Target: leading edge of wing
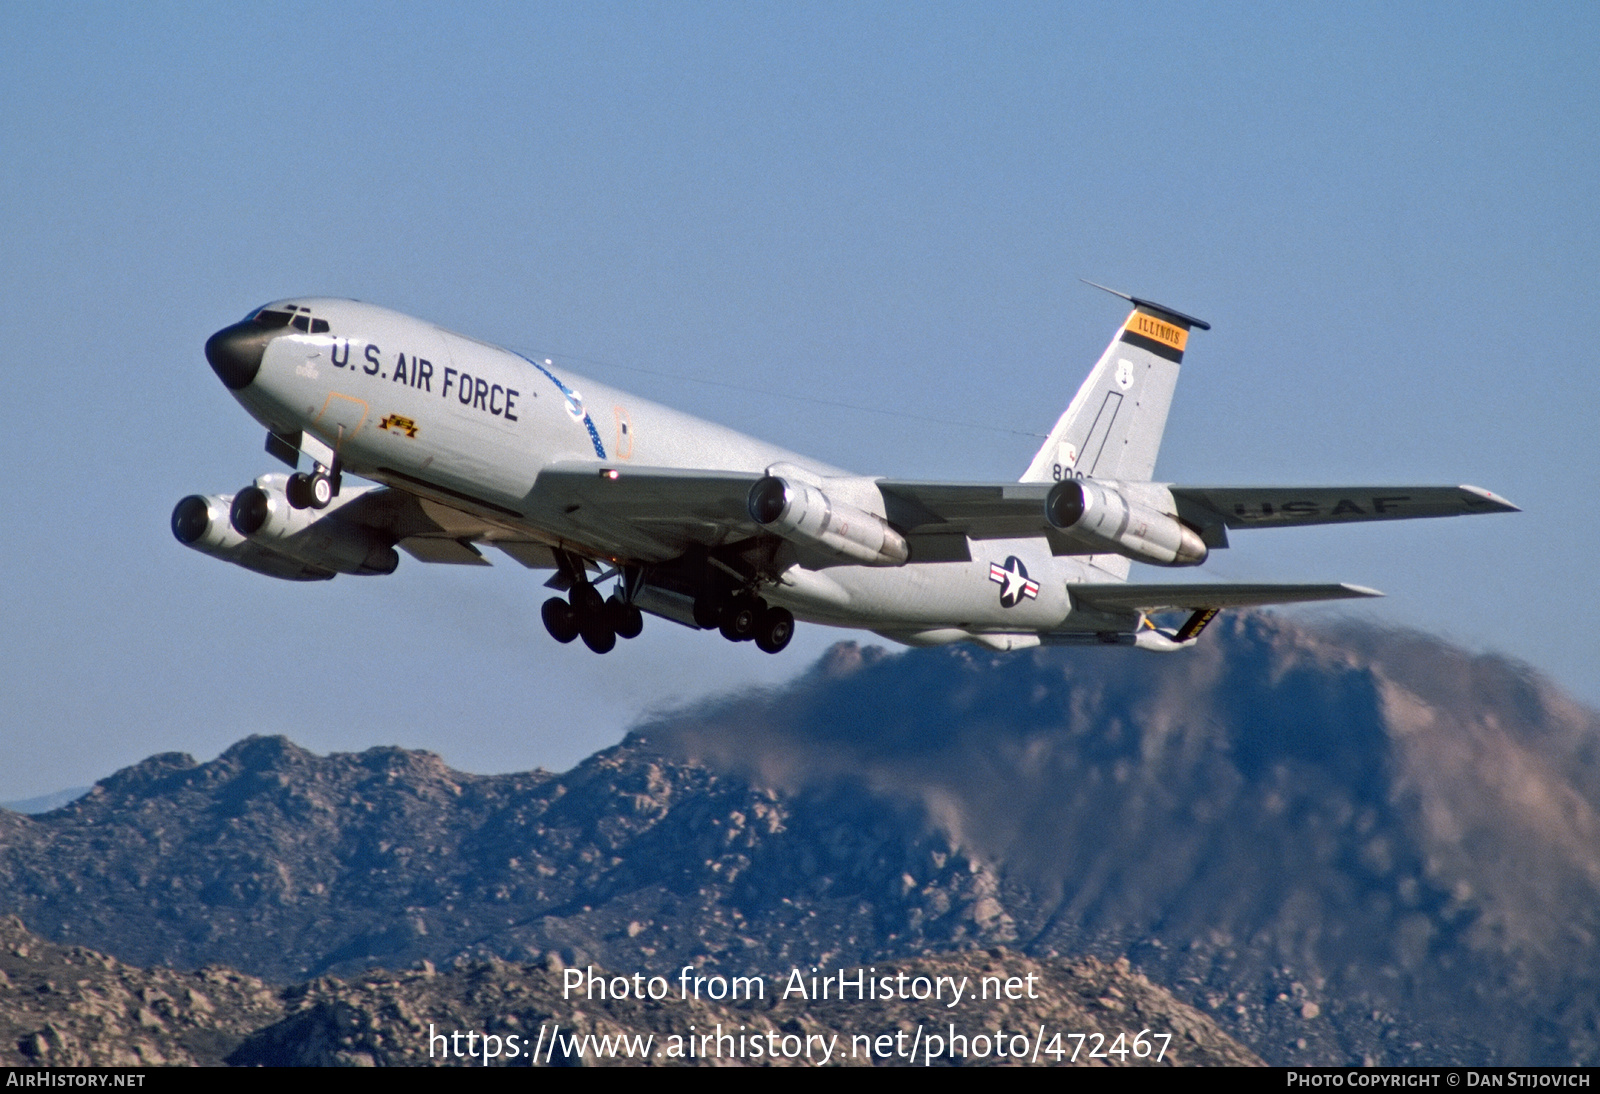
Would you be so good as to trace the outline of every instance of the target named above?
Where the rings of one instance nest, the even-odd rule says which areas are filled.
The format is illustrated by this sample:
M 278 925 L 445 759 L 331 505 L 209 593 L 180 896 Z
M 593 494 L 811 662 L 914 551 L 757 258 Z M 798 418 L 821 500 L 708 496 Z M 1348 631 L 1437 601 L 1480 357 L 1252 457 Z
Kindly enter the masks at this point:
M 1105 611 L 1144 611 L 1218 609 L 1333 600 L 1370 598 L 1384 596 L 1380 591 L 1349 584 L 1267 584 L 1263 583 L 1109 584 L 1074 584 L 1067 587 L 1074 602 Z

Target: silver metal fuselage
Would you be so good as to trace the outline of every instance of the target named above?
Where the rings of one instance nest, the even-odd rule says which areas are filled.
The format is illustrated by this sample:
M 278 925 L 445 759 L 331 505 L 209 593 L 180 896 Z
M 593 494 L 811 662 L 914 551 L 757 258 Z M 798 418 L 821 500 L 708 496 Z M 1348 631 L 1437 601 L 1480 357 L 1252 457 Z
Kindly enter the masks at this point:
M 639 467 L 762 473 L 781 464 L 823 479 L 869 483 L 836 468 L 549 365 L 376 306 L 335 299 L 298 300 L 331 324 L 329 334 L 285 330 L 269 343 L 253 381 L 232 393 L 256 419 L 277 433 L 308 433 L 339 453 L 344 470 L 465 513 L 526 539 L 616 562 L 655 563 L 648 540 L 604 542 L 538 485 L 541 471 L 554 466 Z M 806 621 L 875 630 L 921 645 L 977 637 L 1001 648 L 1037 644 L 1039 633 L 1060 629 L 1072 612 L 1068 584 L 1108 578 L 1084 558 L 1054 556 L 1047 539 L 984 540 L 968 561 L 910 562 L 901 566 L 792 566 L 762 595 Z M 1015 556 L 1038 586 L 1037 593 L 1005 607 L 991 576 L 991 563 Z M 882 516 L 883 502 L 865 494 L 852 502 Z M 1109 628 L 1126 630 L 1128 618 L 1106 618 Z M 1074 619 L 1074 630 L 1093 630 L 1090 620 Z

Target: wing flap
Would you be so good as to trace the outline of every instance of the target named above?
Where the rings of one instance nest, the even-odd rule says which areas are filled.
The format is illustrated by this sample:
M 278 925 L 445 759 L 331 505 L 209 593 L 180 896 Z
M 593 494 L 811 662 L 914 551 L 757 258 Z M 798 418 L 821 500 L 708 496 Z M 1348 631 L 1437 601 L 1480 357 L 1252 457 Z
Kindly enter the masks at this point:
M 762 477 L 761 473 L 638 467 L 598 467 L 594 465 L 556 465 L 539 472 L 536 489 L 541 493 L 573 503 L 600 506 L 619 517 L 630 520 L 666 522 L 689 518 L 720 525 L 741 523 L 749 533 L 756 528 L 745 507 L 752 486 Z
M 1111 612 L 1218 609 L 1320 601 L 1380 597 L 1384 594 L 1372 589 L 1348 584 L 1257 584 L 1253 583 L 1119 584 L 1076 584 L 1067 586 L 1073 601 L 1094 609 Z
M 572 522 L 593 530 L 595 540 L 637 558 L 664 560 L 678 555 L 691 543 L 712 547 L 754 536 L 760 530 L 748 514 L 747 501 L 751 489 L 762 473 L 585 464 L 551 466 L 540 472 L 534 489 L 544 503 L 560 507 Z
M 1044 535 L 1053 530 L 1044 517 L 1044 502 L 1054 483 L 949 483 L 878 480 L 889 521 L 907 535 L 963 535 L 973 539 L 1014 538 Z
M 397 545 L 418 561 L 426 563 L 487 566 L 492 564 L 467 540 L 440 536 L 412 536 L 399 541 Z
M 535 569 L 556 569 L 558 564 L 552 549 L 545 544 L 536 542 L 503 540 L 495 539 L 491 544 L 526 568 Z

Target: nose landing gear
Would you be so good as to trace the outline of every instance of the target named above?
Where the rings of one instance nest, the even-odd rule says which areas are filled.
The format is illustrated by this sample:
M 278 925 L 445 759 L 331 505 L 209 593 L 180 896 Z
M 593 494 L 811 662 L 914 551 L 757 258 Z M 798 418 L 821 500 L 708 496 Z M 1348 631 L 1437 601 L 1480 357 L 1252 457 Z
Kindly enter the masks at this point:
M 320 510 L 325 509 L 340 492 L 342 479 L 342 469 L 340 457 L 335 453 L 327 466 L 320 462 L 315 462 L 312 473 L 296 472 L 289 477 L 285 492 L 290 505 L 295 508 Z
M 334 476 L 320 467 L 311 474 L 296 472 L 290 476 L 285 492 L 291 506 L 295 508 L 320 510 L 326 508 L 339 491 Z

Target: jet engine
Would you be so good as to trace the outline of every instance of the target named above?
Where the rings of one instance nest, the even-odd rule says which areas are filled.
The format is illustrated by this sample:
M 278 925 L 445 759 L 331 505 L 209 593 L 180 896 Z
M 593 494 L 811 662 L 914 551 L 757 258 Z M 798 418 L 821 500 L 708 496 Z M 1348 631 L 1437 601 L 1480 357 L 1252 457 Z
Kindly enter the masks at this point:
M 881 517 L 841 502 L 833 501 L 817 486 L 768 475 L 753 485 L 748 500 L 748 509 L 752 519 L 768 530 L 797 544 L 815 548 L 855 563 L 879 566 L 900 566 L 909 559 L 909 549 L 904 538 Z
M 1192 566 L 1204 562 L 1209 550 L 1194 530 L 1167 514 L 1125 496 L 1112 485 L 1085 479 L 1073 479 L 1060 482 L 1048 494 L 1045 505 L 1045 518 L 1054 527 L 1067 532 L 1088 545 L 1120 554 L 1136 561 L 1167 566 Z
M 179 542 L 202 553 L 266 575 L 288 580 L 327 580 L 336 575 L 330 570 L 276 553 L 247 539 L 231 526 L 229 517 L 234 495 L 208 496 L 191 495 L 182 499 L 175 507 L 172 516 L 172 530 Z
M 184 497 L 172 513 L 172 530 L 179 542 L 198 551 L 260 573 L 289 580 L 326 580 L 337 574 L 386 574 L 394 572 L 399 562 L 391 541 L 378 531 L 338 514 L 339 510 L 375 487 L 348 489 L 325 510 L 295 509 L 289 506 L 286 494 L 287 475 L 268 473 L 234 495 Z
M 230 524 L 235 532 L 278 554 L 338 573 L 369 575 L 391 574 L 398 566 L 398 556 L 391 543 L 369 528 L 338 517 L 342 509 L 375 487 L 345 490 L 327 509 L 295 508 L 288 503 L 286 475 L 271 474 L 262 476 L 234 496 L 230 511 Z

